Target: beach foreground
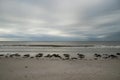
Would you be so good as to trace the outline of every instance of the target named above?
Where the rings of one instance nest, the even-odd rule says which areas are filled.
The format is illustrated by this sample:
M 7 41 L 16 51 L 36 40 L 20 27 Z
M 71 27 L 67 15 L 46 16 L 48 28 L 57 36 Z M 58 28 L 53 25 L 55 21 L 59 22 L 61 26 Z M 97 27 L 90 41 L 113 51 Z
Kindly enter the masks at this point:
M 27 59 L 22 59 L 6 58 L 8 59 L 2 58 L 4 59 L 0 59 L 0 80 L 120 80 L 120 61 L 119 59 L 107 60 L 53 60 L 55 59 L 51 60 L 47 59 L 43 60 L 31 59 L 25 58 Z

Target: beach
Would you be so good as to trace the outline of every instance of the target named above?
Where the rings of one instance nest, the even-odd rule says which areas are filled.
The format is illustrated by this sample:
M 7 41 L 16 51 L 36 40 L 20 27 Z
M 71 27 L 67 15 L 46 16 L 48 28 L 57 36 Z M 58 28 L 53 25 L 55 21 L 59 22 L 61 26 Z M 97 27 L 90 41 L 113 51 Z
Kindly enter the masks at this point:
M 120 80 L 120 0 L 0 0 L 0 80 Z
M 2 41 L 4 42 L 0 42 L 0 80 L 120 80 L 120 42 L 30 42 L 28 41 L 29 42 L 22 41 L 24 42 L 17 41 L 19 42 L 13 41 L 15 42 L 6 42 Z
M 0 80 L 68 80 L 66 79 L 71 80 L 119 80 L 120 78 L 120 59 L 101 60 L 69 60 L 51 59 L 40 59 L 32 58 L 34 59 L 26 58 L 1 58 L 0 61 Z

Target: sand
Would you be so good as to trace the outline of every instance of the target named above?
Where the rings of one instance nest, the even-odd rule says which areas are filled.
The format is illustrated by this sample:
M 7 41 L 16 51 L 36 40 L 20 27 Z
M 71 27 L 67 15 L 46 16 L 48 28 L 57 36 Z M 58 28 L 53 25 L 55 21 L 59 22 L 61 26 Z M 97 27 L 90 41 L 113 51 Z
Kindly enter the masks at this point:
M 41 60 L 40 58 L 39 60 L 35 59 L 24 59 L 20 58 L 20 59 L 9 58 L 5 59 L 6 58 L 1 58 L 0 61 L 0 80 L 120 80 L 120 61 L 119 59 L 109 60 L 58 60 L 52 59 L 54 60 L 47 59 Z

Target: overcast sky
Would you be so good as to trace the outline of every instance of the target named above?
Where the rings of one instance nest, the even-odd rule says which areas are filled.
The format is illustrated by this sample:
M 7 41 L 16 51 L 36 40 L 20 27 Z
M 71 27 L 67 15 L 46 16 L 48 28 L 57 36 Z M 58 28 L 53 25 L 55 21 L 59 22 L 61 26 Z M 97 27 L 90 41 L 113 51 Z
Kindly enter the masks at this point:
M 120 41 L 120 0 L 0 0 L 0 41 L 20 41 L 68 41 Z

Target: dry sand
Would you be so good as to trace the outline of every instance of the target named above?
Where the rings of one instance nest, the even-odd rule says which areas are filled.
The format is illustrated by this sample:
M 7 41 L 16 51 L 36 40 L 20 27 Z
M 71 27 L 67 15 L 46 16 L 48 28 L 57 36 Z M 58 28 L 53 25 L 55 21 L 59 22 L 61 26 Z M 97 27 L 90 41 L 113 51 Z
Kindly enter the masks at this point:
M 0 80 L 120 80 L 120 60 L 71 60 L 73 61 L 67 60 L 48 60 L 50 59 L 46 60 L 28 59 L 9 59 L 2 58 L 4 59 L 0 59 Z

